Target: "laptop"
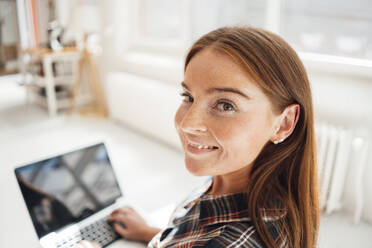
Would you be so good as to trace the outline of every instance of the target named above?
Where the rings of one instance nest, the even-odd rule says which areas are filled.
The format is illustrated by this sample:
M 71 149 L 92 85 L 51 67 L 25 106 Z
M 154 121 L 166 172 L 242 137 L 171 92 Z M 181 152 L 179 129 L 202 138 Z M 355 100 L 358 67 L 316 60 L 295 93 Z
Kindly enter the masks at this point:
M 96 241 L 104 248 L 120 238 L 106 220 L 114 209 L 127 205 L 112 167 L 107 149 L 104 143 L 100 142 L 77 150 L 25 165 L 15 169 L 15 174 L 36 233 L 43 248 L 58 248 L 73 247 L 82 240 Z

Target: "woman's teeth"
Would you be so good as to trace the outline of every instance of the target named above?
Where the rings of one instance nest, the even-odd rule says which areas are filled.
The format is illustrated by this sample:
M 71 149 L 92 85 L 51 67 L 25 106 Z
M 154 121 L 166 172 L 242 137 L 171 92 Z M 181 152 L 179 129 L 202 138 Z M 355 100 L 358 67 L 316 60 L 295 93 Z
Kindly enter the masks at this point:
M 215 149 L 218 147 L 212 146 L 200 145 L 192 144 L 190 143 L 191 146 L 199 149 Z

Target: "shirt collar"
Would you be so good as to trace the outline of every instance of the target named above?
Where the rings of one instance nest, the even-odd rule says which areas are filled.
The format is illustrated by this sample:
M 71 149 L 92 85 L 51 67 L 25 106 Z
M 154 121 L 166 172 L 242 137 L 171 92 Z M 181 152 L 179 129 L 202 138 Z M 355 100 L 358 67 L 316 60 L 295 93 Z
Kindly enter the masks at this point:
M 191 202 L 185 207 L 190 207 L 196 204 L 200 205 L 199 225 L 211 225 L 219 223 L 234 222 L 251 221 L 248 211 L 247 207 L 248 199 L 248 193 L 246 192 L 230 194 L 218 195 L 212 195 L 208 194 L 211 188 L 213 180 L 212 181 L 212 177 L 202 188 L 204 192 L 200 194 L 198 198 Z M 284 208 L 269 208 L 261 208 L 262 219 L 266 222 L 269 222 L 277 220 L 285 216 L 286 212 Z

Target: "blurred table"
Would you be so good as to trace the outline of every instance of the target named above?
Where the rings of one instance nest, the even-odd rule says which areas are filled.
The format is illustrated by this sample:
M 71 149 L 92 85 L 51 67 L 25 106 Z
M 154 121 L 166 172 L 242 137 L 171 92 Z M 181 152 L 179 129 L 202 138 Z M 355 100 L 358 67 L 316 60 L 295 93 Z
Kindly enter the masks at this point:
M 54 51 L 46 48 L 30 49 L 22 51 L 22 59 L 21 72 L 24 77 L 23 81 L 27 89 L 27 97 L 28 101 L 32 96 L 35 101 L 41 105 L 46 107 L 50 116 L 56 116 L 58 109 L 69 107 L 72 87 L 76 79 L 78 71 L 78 64 L 81 57 L 81 52 L 72 46 L 68 48 L 64 48 L 58 51 Z M 79 103 L 83 103 L 88 102 L 90 97 L 87 95 L 79 96 Z

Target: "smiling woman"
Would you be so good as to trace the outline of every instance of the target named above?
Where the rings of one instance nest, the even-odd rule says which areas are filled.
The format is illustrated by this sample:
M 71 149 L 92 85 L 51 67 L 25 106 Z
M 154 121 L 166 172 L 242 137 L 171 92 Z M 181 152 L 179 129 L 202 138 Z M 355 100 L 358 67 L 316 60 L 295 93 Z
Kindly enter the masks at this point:
M 186 152 L 186 166 L 194 175 L 209 175 L 216 176 L 213 192 L 218 193 L 228 193 L 245 191 L 248 181 L 241 174 L 249 175 L 250 166 L 266 142 L 272 137 L 275 126 L 280 126 L 271 107 L 269 99 L 253 81 L 249 75 L 233 60 L 227 55 L 212 48 L 208 48 L 195 55 L 186 68 L 184 86 L 184 102 L 180 107 L 176 117 L 176 127 L 179 132 L 182 143 Z M 195 145 L 214 146 L 218 149 L 207 150 L 201 153 L 195 149 Z M 243 178 L 246 183 L 242 185 L 235 185 L 241 180 L 235 180 Z M 293 106 L 293 114 L 299 107 Z M 200 154 L 204 156 L 195 156 Z
M 186 166 L 191 173 L 198 176 L 207 175 L 213 176 L 213 182 L 208 192 L 211 195 L 229 195 L 244 192 L 248 195 L 246 209 L 260 240 L 265 247 L 281 247 L 284 243 L 289 247 L 315 247 L 318 225 L 318 209 L 312 103 L 309 82 L 304 68 L 296 54 L 285 41 L 276 35 L 260 29 L 248 28 L 221 28 L 204 36 L 195 43 L 187 55 L 185 65 L 185 79 L 182 84 L 184 101 L 177 112 L 175 122 L 185 153 Z M 277 221 L 273 235 L 265 220 L 265 212 L 279 209 L 285 216 Z
M 148 247 L 294 247 L 316 247 L 318 231 L 318 217 L 317 178 L 312 99 L 310 87 L 306 72 L 296 53 L 285 41 L 275 34 L 260 29 L 248 27 L 227 27 L 215 30 L 205 35 L 195 42 L 186 56 L 182 96 L 183 100 L 175 117 L 175 123 L 185 154 L 185 163 L 188 170 L 196 176 L 212 176 L 209 181 L 176 209 L 168 227 L 163 231 L 147 226 L 143 219 L 133 210 L 124 208 L 113 213 L 109 221 L 126 223 L 124 228 L 116 223 L 113 227 L 125 238 L 146 241 L 151 240 Z

